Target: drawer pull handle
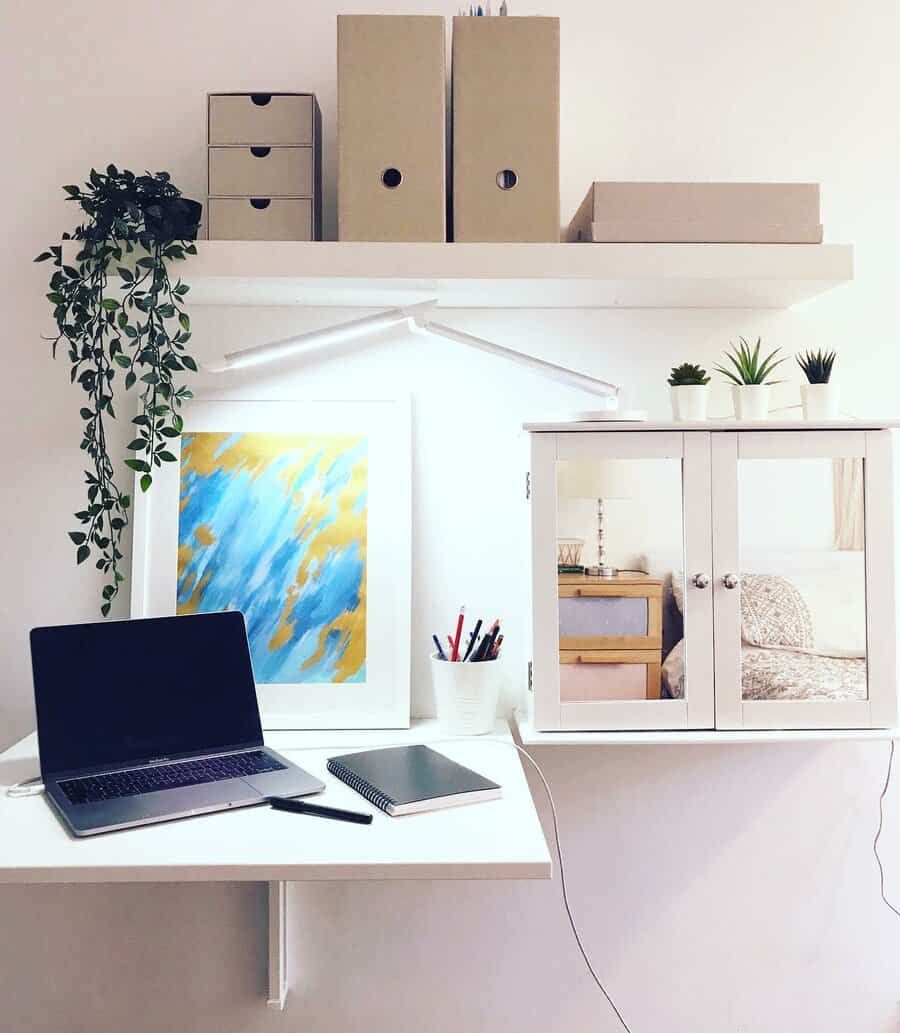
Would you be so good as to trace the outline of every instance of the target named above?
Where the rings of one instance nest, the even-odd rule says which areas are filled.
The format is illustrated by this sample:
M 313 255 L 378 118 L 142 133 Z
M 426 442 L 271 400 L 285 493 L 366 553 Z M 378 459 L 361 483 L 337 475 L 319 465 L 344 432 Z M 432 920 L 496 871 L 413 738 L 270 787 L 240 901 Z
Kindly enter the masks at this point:
M 268 93 L 254 93 L 250 95 L 252 103 L 257 106 L 265 106 L 269 104 L 272 98 L 272 94 Z
M 694 586 L 699 589 L 704 589 L 708 587 L 710 583 L 710 579 L 708 575 L 704 573 L 697 573 L 692 576 L 691 581 Z
M 738 576 L 732 573 L 726 573 L 722 578 L 722 583 L 726 589 L 732 590 L 738 586 L 739 582 Z
M 253 208 L 259 210 L 265 210 L 271 203 L 271 199 L 261 198 L 251 198 L 250 203 Z
M 271 147 L 267 146 L 252 146 L 250 149 L 251 153 L 254 157 L 261 158 L 267 157 L 271 151 Z

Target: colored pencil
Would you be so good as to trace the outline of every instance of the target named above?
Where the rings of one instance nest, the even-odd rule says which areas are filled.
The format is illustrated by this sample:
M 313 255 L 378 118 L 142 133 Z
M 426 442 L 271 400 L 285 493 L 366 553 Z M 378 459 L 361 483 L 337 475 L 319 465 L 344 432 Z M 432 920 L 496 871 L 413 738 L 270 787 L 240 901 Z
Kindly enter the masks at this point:
M 436 648 L 438 656 L 441 660 L 447 660 L 446 656 L 442 648 L 439 640 L 436 634 L 432 634 L 432 638 Z
M 461 639 L 464 620 L 465 607 L 461 607 L 457 623 L 456 631 L 451 654 L 451 662 L 457 662 L 459 659 L 459 647 Z

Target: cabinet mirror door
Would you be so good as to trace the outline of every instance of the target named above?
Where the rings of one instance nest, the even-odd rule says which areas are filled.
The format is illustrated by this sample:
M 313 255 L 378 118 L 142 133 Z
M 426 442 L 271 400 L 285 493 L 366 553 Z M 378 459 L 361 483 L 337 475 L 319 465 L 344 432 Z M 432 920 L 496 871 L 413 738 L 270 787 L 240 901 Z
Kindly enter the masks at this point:
M 884 568 L 893 567 L 892 553 L 883 553 L 879 519 L 879 492 L 890 494 L 890 470 L 885 481 L 879 464 L 878 443 L 889 438 L 863 432 L 806 432 L 729 434 L 734 452 L 729 471 L 715 470 L 713 475 L 730 479 L 735 496 L 731 520 L 736 540 L 716 553 L 717 616 L 722 616 L 724 662 L 735 671 L 717 683 L 718 713 L 730 726 L 761 727 L 869 726 L 877 720 L 879 692 L 884 686 L 883 655 L 872 655 L 880 621 L 892 607 L 890 587 L 882 597 L 879 617 L 878 584 L 884 580 Z
M 539 558 L 542 597 L 551 601 L 534 635 L 544 648 L 535 656 L 536 693 L 552 684 L 548 718 L 562 728 L 674 728 L 712 725 L 711 674 L 708 648 L 711 607 L 708 514 L 708 435 L 697 435 L 686 448 L 684 434 L 600 433 L 559 435 L 548 469 L 548 524 L 554 532 L 543 541 Z M 695 642 L 690 632 L 706 621 Z

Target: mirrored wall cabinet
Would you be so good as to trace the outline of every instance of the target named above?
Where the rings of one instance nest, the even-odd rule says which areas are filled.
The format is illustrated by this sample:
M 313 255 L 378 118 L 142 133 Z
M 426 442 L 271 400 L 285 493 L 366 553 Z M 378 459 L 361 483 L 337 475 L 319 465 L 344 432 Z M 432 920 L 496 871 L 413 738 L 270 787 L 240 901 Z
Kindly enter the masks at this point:
M 533 624 L 533 723 L 535 730 L 802 729 L 893 728 L 897 720 L 893 436 L 890 422 L 826 424 L 737 424 L 733 421 L 693 425 L 596 423 L 526 425 L 531 437 Z

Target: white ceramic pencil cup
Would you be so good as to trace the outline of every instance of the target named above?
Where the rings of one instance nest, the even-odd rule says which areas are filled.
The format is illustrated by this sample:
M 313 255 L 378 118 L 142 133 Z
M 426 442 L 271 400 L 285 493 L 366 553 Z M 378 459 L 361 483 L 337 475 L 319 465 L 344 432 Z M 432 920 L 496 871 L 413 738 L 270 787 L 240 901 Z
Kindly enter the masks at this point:
M 503 659 L 478 662 L 452 662 L 440 659 L 436 653 L 431 656 L 432 676 L 437 715 L 442 730 L 453 735 L 480 735 L 492 731 L 495 723 L 499 694 L 503 676 Z

